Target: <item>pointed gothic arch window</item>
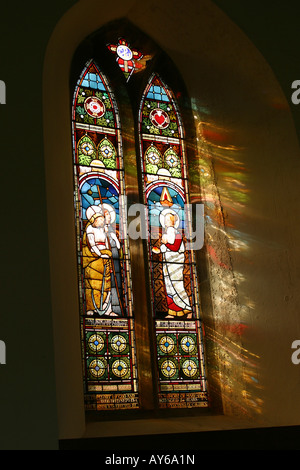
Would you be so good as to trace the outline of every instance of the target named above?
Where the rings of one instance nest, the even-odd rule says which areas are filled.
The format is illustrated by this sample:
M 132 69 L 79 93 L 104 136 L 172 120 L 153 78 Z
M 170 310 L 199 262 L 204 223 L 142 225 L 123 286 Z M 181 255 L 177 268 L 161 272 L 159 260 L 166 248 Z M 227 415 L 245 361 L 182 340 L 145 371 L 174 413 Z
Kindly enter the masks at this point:
M 144 202 L 147 208 L 148 238 L 148 256 L 151 284 L 152 310 L 157 354 L 155 359 L 158 370 L 158 394 L 160 407 L 174 407 L 206 406 L 207 397 L 200 317 L 199 297 L 194 255 L 192 250 L 187 249 L 186 236 L 188 226 L 191 222 L 187 208 L 189 203 L 188 173 L 185 153 L 184 132 L 181 116 L 173 93 L 155 72 L 149 79 L 141 101 L 139 121 L 140 154 L 142 170 L 142 180 L 144 195 Z
M 173 92 L 155 69 L 160 60 L 152 60 L 155 55 L 141 50 L 142 40 L 136 50 L 127 39 L 115 37 L 110 39 L 104 47 L 112 59 L 104 74 L 101 68 L 101 53 L 94 50 L 96 58 L 89 59 L 76 83 L 72 107 L 75 202 L 79 282 L 81 339 L 85 395 L 85 406 L 87 410 L 175 408 L 198 408 L 208 406 L 196 265 L 193 250 L 188 250 L 184 231 L 191 223 L 184 206 L 189 203 L 188 173 L 184 131 L 181 114 Z M 139 255 L 130 252 L 126 216 L 126 196 L 130 188 L 126 186 L 123 159 L 122 133 L 129 140 L 135 142 L 137 175 L 131 175 L 131 185 L 138 189 L 141 204 L 146 208 L 147 239 L 141 242 L 145 248 L 144 259 L 134 260 Z M 144 265 L 148 298 L 134 297 L 131 282 L 131 260 Z M 118 110 L 124 108 L 122 99 L 133 113 L 134 119 L 128 123 L 127 117 Z M 118 104 L 111 84 L 117 78 L 121 90 Z M 147 319 L 137 315 L 142 309 L 142 304 L 147 304 Z M 147 331 L 142 338 L 136 334 L 137 327 Z M 106 62 L 110 61 L 104 50 L 103 40 L 100 49 Z M 149 360 L 147 371 L 142 357 L 141 350 Z M 155 399 L 146 401 L 144 394 Z M 99 46 L 99 37 L 95 44 Z
M 124 202 L 124 175 L 122 149 L 122 138 L 118 108 L 112 91 L 106 78 L 94 61 L 90 60 L 84 69 L 76 85 L 73 102 L 73 141 L 75 200 L 79 284 L 81 312 L 80 318 L 85 400 L 85 406 L 87 410 L 130 408 L 138 407 L 137 376 L 135 353 L 134 324 L 130 269 L 130 258 L 126 234 L 126 222 Z

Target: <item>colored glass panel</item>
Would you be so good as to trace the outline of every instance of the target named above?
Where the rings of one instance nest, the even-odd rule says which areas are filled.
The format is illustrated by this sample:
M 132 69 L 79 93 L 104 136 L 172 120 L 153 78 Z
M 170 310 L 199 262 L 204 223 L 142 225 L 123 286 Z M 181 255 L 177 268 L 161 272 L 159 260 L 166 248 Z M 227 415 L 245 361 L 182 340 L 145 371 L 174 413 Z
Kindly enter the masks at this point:
M 109 44 L 108 47 L 109 50 L 116 55 L 116 60 L 126 79 L 128 81 L 133 73 L 138 69 L 137 64 L 143 56 L 143 54 L 135 49 L 131 48 L 127 40 L 122 38 L 120 38 L 117 44 Z
M 140 108 L 139 125 L 141 164 L 143 179 L 144 201 L 147 207 L 148 217 L 148 253 L 154 326 L 156 338 L 156 360 L 158 371 L 158 380 L 159 404 L 161 408 L 202 407 L 207 406 L 207 394 L 204 364 L 196 269 L 193 250 L 187 249 L 186 234 L 190 219 L 186 212 L 186 206 L 189 202 L 188 179 L 185 152 L 184 132 L 178 107 L 172 92 L 163 82 L 158 75 L 153 74 L 144 92 Z
M 134 320 L 131 286 L 129 247 L 128 247 L 124 200 L 125 194 L 121 131 L 117 105 L 115 99 L 106 79 L 94 62 L 90 61 L 86 66 L 77 83 L 74 94 L 72 115 L 73 133 L 75 200 L 80 303 L 81 309 L 80 317 L 84 382 L 85 405 L 87 410 L 99 410 L 135 408 L 139 406 L 136 362 L 135 355 Z
M 170 93 L 162 83 L 159 77 L 155 76 L 147 87 L 144 94 L 143 108 L 141 111 L 141 117 L 140 124 L 142 133 L 147 135 L 148 140 L 152 136 L 160 136 L 164 138 L 168 137 L 169 139 L 181 137 L 182 128 L 179 124 L 177 110 L 174 102 L 171 97 Z M 165 142 L 167 139 L 160 139 L 161 142 Z

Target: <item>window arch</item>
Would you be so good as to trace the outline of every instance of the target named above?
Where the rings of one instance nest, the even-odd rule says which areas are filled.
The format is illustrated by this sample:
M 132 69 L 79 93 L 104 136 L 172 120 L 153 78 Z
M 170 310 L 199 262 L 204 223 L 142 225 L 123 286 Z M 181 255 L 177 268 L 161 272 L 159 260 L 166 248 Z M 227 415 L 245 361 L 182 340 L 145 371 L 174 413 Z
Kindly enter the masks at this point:
M 86 409 L 94 410 L 143 407 L 143 394 L 154 395 L 154 400 L 145 408 L 185 408 L 204 407 L 208 405 L 196 270 L 193 250 L 186 250 L 186 241 L 180 233 L 190 223 L 185 212 L 185 204 L 189 204 L 187 167 L 182 119 L 174 94 L 156 71 L 161 68 L 162 59 L 148 44 L 144 53 L 142 40 L 138 41 L 135 49 L 127 39 L 110 36 L 104 43 L 106 35 L 101 33 L 89 48 L 90 59 L 76 84 L 73 105 L 73 133 L 76 217 L 77 223 L 77 245 L 79 257 L 79 285 L 82 313 L 81 326 L 83 363 L 86 397 Z M 120 200 L 120 207 L 112 205 L 123 224 L 116 227 L 118 236 L 124 243 L 125 260 L 121 270 L 125 296 L 119 307 L 125 306 L 120 315 L 112 306 L 106 313 L 103 307 L 113 285 L 114 271 L 108 283 L 104 282 L 103 267 L 95 269 L 101 274 L 98 279 L 92 279 L 97 285 L 94 290 L 88 277 L 89 259 L 85 254 L 86 245 L 90 248 L 96 235 L 91 228 L 99 206 L 104 207 L 108 192 Z M 150 270 L 146 273 L 148 298 L 132 298 L 130 271 L 130 251 L 126 233 L 126 204 L 122 202 L 129 189 L 124 182 L 121 128 L 126 138 L 135 142 L 136 152 L 135 162 L 138 178 L 132 178 L 131 184 L 139 188 L 140 201 L 147 208 L 147 238 L 144 242 L 144 259 L 139 261 L 146 267 L 149 261 Z M 117 351 L 112 351 L 113 324 L 117 325 L 120 318 L 127 323 L 118 333 L 126 336 L 124 357 Z M 171 253 L 162 255 L 153 253 L 152 248 L 161 243 L 166 218 L 170 218 L 169 229 L 175 237 L 172 250 L 170 240 L 164 244 Z M 110 88 L 111 81 L 119 84 L 118 95 L 120 107 L 133 110 L 134 120 L 128 123 L 124 112 L 119 112 L 116 100 Z M 139 317 L 135 326 L 133 311 L 139 311 L 142 302 L 147 303 L 147 318 Z M 142 324 L 147 333 L 145 342 L 135 336 L 135 327 Z M 148 370 L 143 370 L 144 364 L 139 359 L 139 352 L 143 348 L 149 358 Z M 117 365 L 124 370 L 125 375 L 118 380 L 113 361 L 119 361 Z M 149 376 L 147 387 L 142 383 L 145 375 Z M 127 367 L 121 366 L 121 359 L 126 359 Z M 100 68 L 104 61 L 105 76 Z M 110 312 L 117 316 L 111 321 Z M 159 203 L 162 210 L 156 213 Z M 97 301 L 92 294 L 97 291 Z M 143 390 L 138 397 L 138 376 L 139 390 Z

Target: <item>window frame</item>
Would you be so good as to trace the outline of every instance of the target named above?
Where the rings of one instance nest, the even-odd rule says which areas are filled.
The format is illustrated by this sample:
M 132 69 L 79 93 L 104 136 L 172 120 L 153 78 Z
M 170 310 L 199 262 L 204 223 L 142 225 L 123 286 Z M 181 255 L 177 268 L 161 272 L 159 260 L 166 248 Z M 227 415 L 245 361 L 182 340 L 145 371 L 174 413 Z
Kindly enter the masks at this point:
M 139 124 L 139 110 L 144 91 L 152 75 L 156 73 L 167 83 L 177 100 L 177 104 L 185 132 L 184 138 L 186 143 L 185 156 L 188 165 L 188 153 L 194 150 L 195 127 L 189 98 L 184 83 L 171 59 L 145 35 L 133 28 L 129 28 L 129 37 L 134 37 L 137 42 L 136 48 L 145 44 L 148 48 L 147 52 L 153 50 L 153 58 L 148 63 L 144 71 L 132 75 L 127 82 L 113 55 L 107 46 L 108 42 L 107 36 L 113 37 L 116 43 L 116 37 L 126 37 L 123 33 L 124 26 L 115 21 L 114 28 L 111 24 L 93 33 L 80 44 L 73 56 L 70 78 L 70 91 L 72 95 L 75 84 L 82 70 L 83 65 L 89 60 L 93 59 L 107 78 L 116 100 L 121 122 L 122 134 L 127 136 L 131 133 L 135 138 L 123 139 L 123 150 L 125 185 L 125 194 L 129 189 L 128 204 L 136 203 L 144 205 L 143 184 L 141 166 Z M 132 289 L 135 308 L 135 330 L 138 384 L 140 404 L 140 410 L 103 410 L 86 412 L 92 420 L 97 419 L 109 419 L 110 415 L 133 417 L 153 410 L 160 415 L 169 413 L 188 414 L 203 413 L 205 408 L 193 408 L 163 409 L 159 407 L 158 390 L 158 373 L 157 366 L 151 358 L 155 356 L 156 341 L 154 324 L 152 314 L 152 301 L 149 288 L 151 280 L 147 264 L 148 256 L 148 240 L 129 240 L 132 275 Z M 132 163 L 128 157 L 132 155 L 134 151 L 136 155 L 134 174 Z M 204 340 L 200 346 L 205 351 Z M 136 281 L 133 276 L 138 273 Z M 128 224 L 132 221 L 129 216 Z

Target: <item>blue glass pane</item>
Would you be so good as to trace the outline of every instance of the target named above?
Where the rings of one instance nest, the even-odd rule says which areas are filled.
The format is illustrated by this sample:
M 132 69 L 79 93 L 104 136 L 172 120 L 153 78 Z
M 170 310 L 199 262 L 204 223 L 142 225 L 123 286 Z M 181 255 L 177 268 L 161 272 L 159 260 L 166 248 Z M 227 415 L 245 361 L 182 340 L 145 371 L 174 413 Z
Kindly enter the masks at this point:
M 82 82 L 82 86 L 87 87 L 94 89 L 98 89 L 102 91 L 106 91 L 106 89 L 103 82 L 101 78 L 98 74 L 92 73 L 87 73 L 83 81 Z

